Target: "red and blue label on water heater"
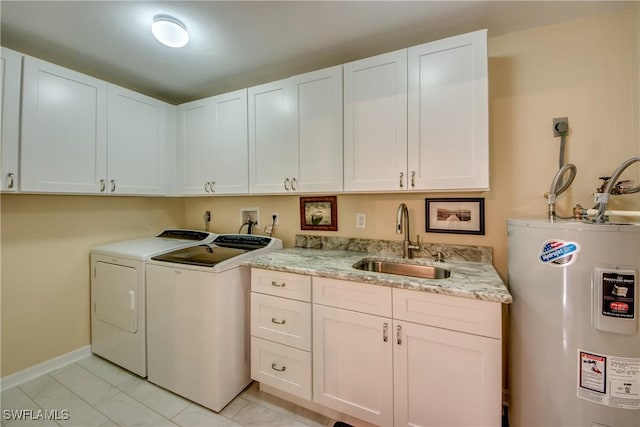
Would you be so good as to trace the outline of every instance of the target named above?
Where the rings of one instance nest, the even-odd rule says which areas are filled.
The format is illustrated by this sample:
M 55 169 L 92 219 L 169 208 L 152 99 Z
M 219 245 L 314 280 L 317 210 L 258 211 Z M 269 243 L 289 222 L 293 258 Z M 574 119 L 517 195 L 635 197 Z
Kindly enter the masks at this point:
M 575 242 L 567 242 L 557 239 L 551 239 L 543 243 L 538 256 L 538 260 L 543 264 L 559 267 L 565 267 L 574 263 L 581 248 L 579 244 Z

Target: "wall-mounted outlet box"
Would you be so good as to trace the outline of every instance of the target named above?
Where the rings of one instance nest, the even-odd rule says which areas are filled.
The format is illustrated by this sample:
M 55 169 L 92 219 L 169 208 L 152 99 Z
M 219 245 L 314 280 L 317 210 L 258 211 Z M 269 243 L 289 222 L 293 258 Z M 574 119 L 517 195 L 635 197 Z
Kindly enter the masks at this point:
M 562 117 L 558 118 L 553 118 L 553 135 L 554 137 L 558 137 L 562 135 L 567 133 L 569 129 L 568 124 L 568 117 Z
M 240 224 L 247 224 L 250 219 L 254 223 L 254 227 L 258 225 L 260 213 L 259 208 L 255 207 L 256 208 L 240 208 L 240 220 L 241 220 Z
M 366 214 L 364 213 L 356 213 L 356 228 L 366 228 Z

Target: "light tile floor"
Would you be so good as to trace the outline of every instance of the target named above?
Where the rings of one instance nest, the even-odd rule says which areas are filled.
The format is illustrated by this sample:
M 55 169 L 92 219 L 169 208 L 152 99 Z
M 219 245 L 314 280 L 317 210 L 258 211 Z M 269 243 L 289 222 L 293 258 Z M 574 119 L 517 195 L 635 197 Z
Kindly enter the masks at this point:
M 333 420 L 258 390 L 257 383 L 253 383 L 220 412 L 216 413 L 167 391 L 94 355 L 2 392 L 0 398 L 3 427 L 40 426 L 75 426 L 84 427 L 137 426 L 232 427 L 281 427 L 325 427 L 333 425 Z M 11 419 L 9 410 L 32 410 L 34 415 L 40 410 L 58 411 L 59 416 L 57 421 Z M 68 420 L 63 419 L 63 409 L 69 412 Z

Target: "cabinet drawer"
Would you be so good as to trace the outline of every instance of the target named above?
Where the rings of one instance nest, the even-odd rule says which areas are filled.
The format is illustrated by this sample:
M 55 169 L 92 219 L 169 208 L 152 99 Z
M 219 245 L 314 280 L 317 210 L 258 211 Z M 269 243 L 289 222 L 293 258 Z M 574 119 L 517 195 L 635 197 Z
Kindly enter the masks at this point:
M 392 310 L 391 293 L 391 288 L 387 287 L 348 281 L 318 277 L 313 277 L 313 303 L 319 304 L 387 317 L 391 317 Z
M 276 271 L 252 268 L 251 291 L 303 301 L 311 302 L 311 277 L 303 275 Z
M 396 319 L 484 336 L 501 339 L 502 330 L 501 325 L 501 304 L 487 301 L 442 295 L 402 289 L 393 289 L 393 317 Z
M 251 337 L 251 377 L 255 380 L 307 400 L 311 400 L 311 353 L 255 337 Z
M 311 303 L 282 298 L 251 292 L 251 335 L 295 347 L 307 351 L 311 350 Z

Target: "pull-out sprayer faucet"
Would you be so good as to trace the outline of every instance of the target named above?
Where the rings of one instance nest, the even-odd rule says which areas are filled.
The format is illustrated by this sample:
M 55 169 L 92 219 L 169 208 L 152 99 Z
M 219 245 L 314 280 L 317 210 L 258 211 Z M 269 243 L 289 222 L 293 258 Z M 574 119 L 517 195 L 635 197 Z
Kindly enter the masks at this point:
M 407 206 L 402 202 L 397 209 L 396 228 L 396 234 L 402 234 L 404 230 L 402 258 L 411 258 L 411 250 L 420 250 L 419 238 L 418 234 L 418 241 L 416 244 L 412 244 L 409 237 L 409 215 Z

